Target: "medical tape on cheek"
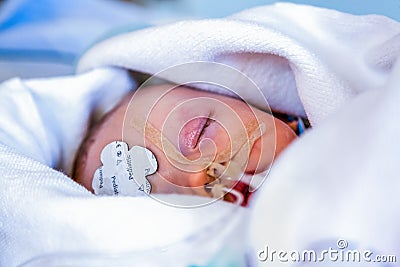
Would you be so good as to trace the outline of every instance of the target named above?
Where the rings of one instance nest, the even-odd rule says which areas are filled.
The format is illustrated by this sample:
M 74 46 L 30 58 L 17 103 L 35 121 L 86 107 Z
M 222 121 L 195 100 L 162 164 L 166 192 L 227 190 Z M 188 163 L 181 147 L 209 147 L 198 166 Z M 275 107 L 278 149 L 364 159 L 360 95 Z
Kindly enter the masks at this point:
M 214 161 L 207 170 L 207 174 L 215 179 L 213 184 L 206 185 L 209 189 L 211 185 L 211 193 L 214 198 L 223 198 L 227 194 L 234 195 L 236 203 L 240 203 L 243 207 L 247 205 L 249 194 L 248 186 L 243 183 L 238 183 L 238 182 L 244 174 L 245 167 L 248 161 L 252 147 L 257 140 L 259 138 L 265 133 L 266 129 L 265 124 L 261 123 L 258 127 L 253 130 L 247 130 L 252 133 L 248 137 L 248 141 L 243 144 L 227 164 L 222 164 Z M 236 182 L 240 187 L 244 187 L 247 190 L 237 190 Z
M 167 138 L 156 128 L 150 123 L 138 117 L 134 117 L 132 121 L 132 126 L 143 136 L 154 144 L 170 158 L 179 163 L 184 165 L 188 165 L 192 166 L 196 165 L 203 169 L 207 168 L 207 174 L 215 180 L 219 178 L 228 177 L 232 180 L 239 180 L 243 173 L 249 158 L 250 152 L 256 140 L 264 134 L 266 130 L 264 123 L 259 124 L 258 120 L 255 119 L 249 122 L 245 125 L 246 133 L 231 139 L 235 141 L 235 151 L 231 151 L 234 149 L 227 149 L 218 153 L 218 155 L 210 157 L 201 157 L 195 160 L 190 160 L 183 156 Z M 217 195 L 221 194 L 220 190 L 214 190 Z
M 242 134 L 233 138 L 236 144 L 239 144 L 236 149 L 228 149 L 221 151 L 216 155 L 201 157 L 195 160 L 190 160 L 185 157 L 162 133 L 149 122 L 145 121 L 139 117 L 135 117 L 132 121 L 132 126 L 141 134 L 154 144 L 170 158 L 179 163 L 185 165 L 210 166 L 215 162 L 219 163 L 226 162 L 233 160 L 236 162 L 241 162 L 240 166 L 243 167 L 247 162 L 250 151 L 254 143 L 259 137 L 265 133 L 265 124 L 263 123 L 259 124 L 257 120 L 250 121 L 245 127 L 246 131 L 246 134 Z
M 158 166 L 157 161 L 153 153 L 149 150 L 143 147 L 137 146 L 133 146 L 129 151 L 128 146 L 125 142 L 115 141 L 105 146 L 101 153 L 101 161 L 103 165 L 97 169 L 94 175 L 92 183 L 92 187 L 96 195 L 134 196 L 142 196 L 151 193 L 151 184 L 145 177 L 156 172 Z
M 230 179 L 237 180 L 243 175 L 244 171 L 250 155 L 251 150 L 254 144 L 265 132 L 266 128 L 264 123 L 258 124 L 258 121 L 253 121 L 246 126 L 247 134 L 243 143 L 239 148 L 232 156 L 228 162 L 213 162 L 208 169 L 207 174 L 211 176 L 216 178 L 220 178 L 229 177 Z
M 147 139 L 153 144 L 157 146 L 168 158 L 174 161 L 179 164 L 186 166 L 197 166 L 200 168 L 204 168 L 208 166 L 214 160 L 215 156 L 201 157 L 195 160 L 190 160 L 185 157 L 163 134 L 149 122 L 147 122 L 142 119 L 138 117 L 134 117 L 132 121 L 132 126 L 143 136 Z

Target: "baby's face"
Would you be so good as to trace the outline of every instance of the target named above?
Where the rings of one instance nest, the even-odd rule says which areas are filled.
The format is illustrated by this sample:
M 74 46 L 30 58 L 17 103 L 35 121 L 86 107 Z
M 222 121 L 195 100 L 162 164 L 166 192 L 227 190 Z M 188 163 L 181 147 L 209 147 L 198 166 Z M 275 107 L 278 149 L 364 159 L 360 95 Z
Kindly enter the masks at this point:
M 76 181 L 84 185 L 87 189 L 92 190 L 92 181 L 95 170 L 101 166 L 100 155 L 103 148 L 113 141 L 122 140 L 128 144 L 129 148 L 135 145 L 146 147 L 154 153 L 158 162 L 158 169 L 156 173 L 147 177 L 152 186 L 152 193 L 178 193 L 204 195 L 209 195 L 204 188 L 205 184 L 211 182 L 206 169 L 182 166 L 174 162 L 174 152 L 164 148 L 152 137 L 147 135 L 143 125 L 133 125 L 145 122 L 157 129 L 179 153 L 189 160 L 194 160 L 214 156 L 215 160 L 224 154 L 226 159 L 233 158 L 239 148 L 243 148 L 243 144 L 250 133 L 249 129 L 260 131 L 259 125 L 264 125 L 265 131 L 250 146 L 247 154 L 248 158 L 243 167 L 243 171 L 248 174 L 256 174 L 267 170 L 274 159 L 296 136 L 292 129 L 283 122 L 260 110 L 252 107 L 240 100 L 208 92 L 190 89 L 181 86 L 171 90 L 172 85 L 159 85 L 145 88 L 125 98 L 102 122 L 86 141 L 78 155 L 75 176 Z

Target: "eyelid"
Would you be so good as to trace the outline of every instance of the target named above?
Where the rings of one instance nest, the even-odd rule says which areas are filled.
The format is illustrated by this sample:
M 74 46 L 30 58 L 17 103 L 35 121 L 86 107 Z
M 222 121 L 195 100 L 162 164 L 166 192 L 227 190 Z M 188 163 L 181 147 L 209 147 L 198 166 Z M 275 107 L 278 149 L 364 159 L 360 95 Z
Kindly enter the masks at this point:
M 197 140 L 196 141 L 195 148 L 197 148 L 199 144 L 202 137 L 203 136 L 206 129 L 211 123 L 213 121 L 215 121 L 209 116 L 207 116 L 207 119 L 202 128 L 199 135 L 198 136 Z

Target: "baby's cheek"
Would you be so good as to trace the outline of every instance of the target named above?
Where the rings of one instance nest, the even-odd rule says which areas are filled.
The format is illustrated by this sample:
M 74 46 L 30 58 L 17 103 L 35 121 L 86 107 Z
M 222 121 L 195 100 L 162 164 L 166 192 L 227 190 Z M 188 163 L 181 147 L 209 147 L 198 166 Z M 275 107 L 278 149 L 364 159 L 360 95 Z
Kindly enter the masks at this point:
M 164 175 L 160 175 L 159 171 L 154 174 L 149 176 L 147 176 L 147 178 L 151 184 L 152 187 L 151 192 L 152 193 L 174 193 L 174 189 L 171 185 L 171 183 L 167 180 L 165 180 Z
M 286 124 L 279 120 L 275 119 L 275 125 L 276 135 L 272 132 L 267 132 L 260 138 L 255 142 L 251 150 L 248 163 L 245 170 L 246 173 L 251 174 L 263 172 L 269 168 L 275 158 L 294 140 L 297 136 L 293 130 Z
M 286 149 L 289 144 L 298 137 L 297 136 L 296 134 L 288 125 L 281 121 L 277 119 L 275 119 L 276 129 L 276 147 L 275 158 L 285 149 Z
M 158 168 L 156 173 L 152 175 L 148 176 L 148 178 L 151 183 L 155 193 L 173 193 L 181 187 L 188 187 L 188 174 L 183 170 L 173 163 L 173 158 L 168 159 L 163 151 L 162 151 L 157 147 L 151 144 L 148 148 L 155 154 L 158 164 Z
M 154 174 L 147 177 L 152 186 L 152 190 L 151 193 L 159 193 L 166 194 L 173 193 L 182 194 L 197 195 L 208 196 L 203 186 L 209 181 L 205 172 L 192 173 L 184 172 L 172 166 L 168 166 L 169 170 L 162 168 Z

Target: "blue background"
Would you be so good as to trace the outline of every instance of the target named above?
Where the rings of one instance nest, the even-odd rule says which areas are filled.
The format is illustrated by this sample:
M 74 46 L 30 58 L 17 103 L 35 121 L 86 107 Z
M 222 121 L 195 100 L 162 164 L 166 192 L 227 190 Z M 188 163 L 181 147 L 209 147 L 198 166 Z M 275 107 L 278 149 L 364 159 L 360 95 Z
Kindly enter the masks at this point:
M 119 0 L 10 0 L 0 1 L 0 82 L 6 79 L 17 76 L 24 78 L 57 76 L 73 74 L 76 63 L 81 55 L 92 45 L 100 40 L 122 31 L 139 29 L 150 26 L 162 24 L 184 19 L 200 18 L 213 18 L 222 17 L 256 6 L 270 4 L 283 1 L 265 0 L 136 0 L 141 4 Z M 289 2 L 312 5 L 334 9 L 344 12 L 360 15 L 367 14 L 381 14 L 400 21 L 400 0 L 311 0 L 307 1 L 293 0 Z

